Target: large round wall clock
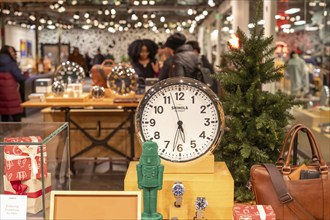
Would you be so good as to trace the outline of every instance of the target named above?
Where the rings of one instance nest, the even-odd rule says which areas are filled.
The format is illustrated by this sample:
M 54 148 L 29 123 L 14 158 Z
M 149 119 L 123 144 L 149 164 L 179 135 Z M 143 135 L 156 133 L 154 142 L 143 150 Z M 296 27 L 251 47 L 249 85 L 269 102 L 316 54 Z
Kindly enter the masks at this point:
M 212 152 L 215 148 L 219 144 L 224 131 L 224 114 L 222 106 L 216 94 L 204 84 L 191 78 L 179 77 L 164 80 L 155 84 L 152 88 L 148 90 L 138 107 L 136 115 L 136 128 L 141 141 L 152 140 L 158 144 L 158 149 L 160 157 L 166 160 L 174 162 L 186 162 L 194 160 L 204 155 L 208 152 Z
M 133 68 L 120 65 L 113 68 L 111 73 L 107 81 L 108 82 L 108 86 L 112 92 L 113 93 L 117 95 L 124 96 L 126 96 L 135 92 L 137 88 L 137 75 L 134 70 Z

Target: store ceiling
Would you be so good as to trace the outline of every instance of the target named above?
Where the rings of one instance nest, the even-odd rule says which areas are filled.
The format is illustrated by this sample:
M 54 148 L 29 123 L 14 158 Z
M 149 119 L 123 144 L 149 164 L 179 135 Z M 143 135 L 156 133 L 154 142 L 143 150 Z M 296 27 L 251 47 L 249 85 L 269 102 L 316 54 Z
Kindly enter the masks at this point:
M 159 28 L 172 29 L 193 29 L 209 15 L 223 0 L 128 0 L 121 1 L 117 0 L 33 0 L 2 0 L 1 7 L 2 14 L 4 14 L 6 23 L 19 25 L 26 27 L 35 28 L 39 23 L 40 29 L 48 27 L 52 29 L 57 27 L 66 28 L 82 28 L 86 29 L 93 28 L 108 29 L 109 31 L 124 30 L 131 28 L 149 28 L 155 31 Z

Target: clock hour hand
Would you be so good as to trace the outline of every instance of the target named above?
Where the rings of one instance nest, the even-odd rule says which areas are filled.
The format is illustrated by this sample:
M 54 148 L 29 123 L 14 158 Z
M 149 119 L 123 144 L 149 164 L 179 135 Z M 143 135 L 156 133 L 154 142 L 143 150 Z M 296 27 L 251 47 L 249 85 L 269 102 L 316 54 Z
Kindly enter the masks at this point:
M 185 137 L 184 130 L 182 126 L 183 122 L 181 120 L 179 121 L 178 122 L 178 129 L 180 129 L 180 134 L 181 138 L 183 141 L 184 144 L 185 142 Z

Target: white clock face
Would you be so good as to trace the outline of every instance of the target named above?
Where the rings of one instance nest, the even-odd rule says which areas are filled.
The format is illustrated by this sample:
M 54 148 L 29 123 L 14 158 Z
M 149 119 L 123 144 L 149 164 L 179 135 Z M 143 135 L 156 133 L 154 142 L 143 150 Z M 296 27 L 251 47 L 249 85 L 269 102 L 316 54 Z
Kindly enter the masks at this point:
M 214 145 L 222 134 L 222 126 L 223 122 L 220 115 L 223 111 L 219 111 L 219 105 L 214 98 L 208 94 L 204 90 L 192 83 L 184 83 L 172 83 L 162 87 L 158 90 L 153 92 L 143 105 L 139 114 L 137 120 L 143 141 L 153 139 L 158 145 L 158 154 L 164 159 L 176 162 L 183 162 L 193 160 L 208 152 Z

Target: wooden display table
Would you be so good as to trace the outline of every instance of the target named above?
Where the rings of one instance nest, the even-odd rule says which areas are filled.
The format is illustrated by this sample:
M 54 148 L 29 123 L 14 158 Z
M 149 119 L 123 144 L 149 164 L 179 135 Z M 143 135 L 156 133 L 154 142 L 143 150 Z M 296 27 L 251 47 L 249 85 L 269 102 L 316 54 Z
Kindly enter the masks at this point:
M 123 100 L 119 103 L 115 103 L 114 99 L 108 98 L 97 100 L 87 99 L 69 102 L 63 101 L 39 102 L 27 101 L 21 105 L 26 108 L 46 108 L 42 110 L 45 122 L 61 122 L 65 121 L 70 122 L 70 137 L 71 157 L 72 159 L 79 156 L 92 157 L 118 157 L 118 155 L 127 159 L 131 160 L 141 154 L 141 149 L 135 135 L 135 131 L 134 120 L 135 112 L 138 102 L 130 102 L 133 100 L 129 98 L 127 103 Z M 140 95 L 135 98 L 141 98 Z
M 175 199 L 172 193 L 171 189 L 174 183 L 174 182 L 181 181 L 184 185 L 186 190 L 183 196 L 183 203 L 182 205 L 188 209 L 188 219 L 192 219 L 195 215 L 195 201 L 197 196 L 205 197 L 208 202 L 208 206 L 205 210 L 205 219 L 232 219 L 232 210 L 234 198 L 234 181 L 225 163 L 223 162 L 214 162 L 214 173 L 204 173 L 206 174 L 198 173 L 199 174 L 189 173 L 189 169 L 186 173 L 182 173 L 176 174 L 166 173 L 166 165 L 165 167 L 163 181 L 163 189 L 158 192 L 158 211 L 162 214 L 164 219 L 168 219 L 170 210 L 174 203 Z M 139 190 L 137 184 L 137 177 L 136 166 L 138 162 L 131 162 L 124 181 L 124 187 L 125 191 L 134 191 Z
M 316 108 L 310 109 L 302 109 L 296 108 L 292 111 L 295 118 L 292 122 L 292 124 L 301 123 L 311 129 L 321 150 L 323 156 L 326 161 L 330 163 L 330 134 L 326 134 L 321 132 L 319 125 L 323 123 L 330 123 L 330 110 L 321 110 Z M 298 141 L 299 145 L 298 149 L 304 154 L 308 155 L 308 156 L 312 155 L 310 150 L 308 138 L 304 135 L 299 135 Z

